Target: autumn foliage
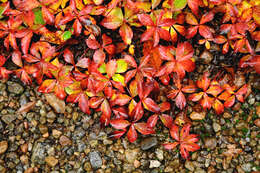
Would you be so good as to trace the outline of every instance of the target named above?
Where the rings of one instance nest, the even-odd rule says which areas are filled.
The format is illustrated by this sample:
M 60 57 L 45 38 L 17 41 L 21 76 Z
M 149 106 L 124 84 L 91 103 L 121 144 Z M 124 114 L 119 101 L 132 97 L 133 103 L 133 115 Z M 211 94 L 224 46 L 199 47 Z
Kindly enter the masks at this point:
M 202 49 L 210 49 L 212 44 L 218 44 L 223 55 L 233 52 L 239 56 L 237 67 L 250 71 L 254 70 L 260 74 L 260 33 L 259 29 L 260 21 L 260 2 L 252 0 L 119 0 L 105 1 L 101 0 L 2 0 L 0 7 L 0 36 L 1 44 L 0 67 L 0 79 L 7 80 L 11 73 L 21 80 L 24 84 L 31 85 L 34 81 L 39 85 L 38 91 L 44 93 L 54 93 L 59 98 L 77 104 L 84 113 L 90 115 L 94 112 L 100 112 L 100 123 L 105 126 L 111 125 L 115 130 L 111 136 L 118 139 L 125 134 L 130 142 L 136 141 L 139 133 L 143 135 L 154 134 L 159 119 L 169 130 L 174 142 L 165 144 L 165 149 L 173 149 L 179 145 L 182 157 L 188 158 L 190 152 L 195 151 L 199 149 L 197 136 L 189 133 L 191 121 L 184 121 L 184 124 L 176 124 L 169 112 L 177 109 L 181 111 L 191 102 L 198 103 L 206 110 L 213 108 L 218 115 L 222 114 L 226 108 L 230 108 L 237 102 L 243 102 L 248 89 L 248 84 L 238 87 L 231 82 L 223 81 L 223 74 L 208 71 L 203 73 L 199 79 L 189 78 L 191 74 L 196 68 L 194 43 Z M 224 73 L 230 73 L 227 69 Z

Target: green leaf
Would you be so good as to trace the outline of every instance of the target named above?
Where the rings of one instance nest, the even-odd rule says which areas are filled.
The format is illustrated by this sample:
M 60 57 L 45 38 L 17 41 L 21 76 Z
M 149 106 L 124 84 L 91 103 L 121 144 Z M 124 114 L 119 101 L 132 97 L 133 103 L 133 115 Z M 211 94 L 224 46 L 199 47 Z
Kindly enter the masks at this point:
M 121 59 L 117 60 L 117 68 L 116 73 L 124 73 L 127 69 L 127 63 L 124 59 Z
M 98 69 L 99 72 L 102 73 L 106 73 L 106 64 L 104 62 Z
M 114 76 L 112 76 L 112 79 L 117 82 L 120 82 L 124 87 L 125 85 L 125 81 L 124 76 L 123 76 L 120 74 L 114 74 Z
M 184 8 L 187 4 L 187 0 L 175 0 L 174 3 L 174 7 L 175 9 L 179 9 L 179 10 Z
M 35 16 L 34 21 L 35 24 L 45 24 L 42 14 L 42 12 L 40 8 L 37 8 L 33 9 L 33 12 Z
M 72 34 L 70 31 L 65 31 L 63 35 L 63 38 L 65 41 L 71 38 Z

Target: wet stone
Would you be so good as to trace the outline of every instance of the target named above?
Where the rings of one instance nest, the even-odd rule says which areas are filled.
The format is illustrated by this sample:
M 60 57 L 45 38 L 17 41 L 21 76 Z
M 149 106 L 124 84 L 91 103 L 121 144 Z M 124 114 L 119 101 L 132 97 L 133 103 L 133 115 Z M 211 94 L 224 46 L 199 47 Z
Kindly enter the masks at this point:
M 40 143 L 36 143 L 33 148 L 31 159 L 31 161 L 39 164 L 44 164 L 45 162 L 44 163 L 45 157 L 45 148 L 44 144 Z
M 158 143 L 157 138 L 155 137 L 151 137 L 144 139 L 141 143 L 141 149 L 143 150 L 147 150 L 157 145 Z
M 51 167 L 54 167 L 58 164 L 58 160 L 56 158 L 52 156 L 49 156 L 45 158 L 45 162 Z
M 94 151 L 89 153 L 90 163 L 93 169 L 97 169 L 101 167 L 102 165 L 102 160 L 98 151 Z
M 150 160 L 150 163 L 149 168 L 156 168 L 160 166 L 162 164 L 157 160 Z
M 61 100 L 58 98 L 53 94 L 45 94 L 46 99 L 48 103 L 52 106 L 55 111 L 55 112 L 60 113 L 64 113 L 65 111 L 65 104 L 64 100 Z
M 8 114 L 7 115 L 3 115 L 1 118 L 2 120 L 5 124 L 9 124 L 16 119 L 16 115 Z
M 215 132 L 219 132 L 221 130 L 221 126 L 217 123 L 214 122 L 213 124 L 213 128 Z
M 1 141 L 0 144 L 0 154 L 1 154 L 5 153 L 8 148 L 8 142 L 6 141 Z
M 216 148 L 217 144 L 217 142 L 215 138 L 206 138 L 205 141 L 205 147 L 209 149 L 213 149 Z
M 186 161 L 185 164 L 185 168 L 189 170 L 190 171 L 194 171 L 195 167 L 194 169 L 194 164 L 190 161 Z
M 24 90 L 23 86 L 18 83 L 13 82 L 9 81 L 7 82 L 8 86 L 8 91 L 11 93 L 18 94 L 16 95 L 21 94 L 22 94 Z

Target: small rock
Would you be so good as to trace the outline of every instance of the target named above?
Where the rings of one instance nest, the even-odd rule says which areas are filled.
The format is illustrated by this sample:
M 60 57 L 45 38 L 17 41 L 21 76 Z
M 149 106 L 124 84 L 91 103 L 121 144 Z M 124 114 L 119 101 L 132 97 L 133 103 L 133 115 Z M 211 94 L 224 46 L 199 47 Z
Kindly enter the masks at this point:
M 134 167 L 137 168 L 141 166 L 141 165 L 140 161 L 136 160 L 134 162 Z
M 22 94 L 24 90 L 23 86 L 18 83 L 13 82 L 9 81 L 7 82 L 8 86 L 8 91 L 11 93 L 18 94 L 16 95 L 21 94 Z
M 92 151 L 94 152 L 90 152 L 89 155 L 91 165 L 93 169 L 97 169 L 101 167 L 102 165 L 102 160 L 98 151 Z
M 1 154 L 5 153 L 8 148 L 8 142 L 6 141 L 1 141 L 0 144 L 0 154 Z
M 21 150 L 24 154 L 25 153 L 28 151 L 28 144 L 26 143 L 22 145 L 21 146 Z
M 223 117 L 226 119 L 232 118 L 232 115 L 230 113 L 226 112 L 223 114 Z
M 42 134 L 44 134 L 48 132 L 48 127 L 44 125 L 41 124 L 38 126 L 41 133 Z
M 199 112 L 201 113 L 197 112 L 193 112 L 190 114 L 190 118 L 193 120 L 203 120 L 205 118 L 206 114 L 205 112 Z
M 204 50 L 202 54 L 200 56 L 200 60 L 201 58 L 204 64 L 208 64 L 212 61 L 213 57 L 213 56 L 209 51 L 205 50 Z
M 125 153 L 126 161 L 130 163 L 133 163 L 136 159 L 139 152 L 139 151 L 138 147 L 137 149 L 129 150 L 131 149 L 126 150 Z
M 36 143 L 33 148 L 31 159 L 31 161 L 37 163 L 42 164 L 46 163 L 44 162 L 45 158 L 45 148 L 44 144 L 40 143 Z
M 58 160 L 56 158 L 52 156 L 49 156 L 45 158 L 45 162 L 51 167 L 54 167 L 58 164 Z
M 260 119 L 260 106 L 257 106 L 256 109 L 256 113 Z
M 46 99 L 48 103 L 52 106 L 57 113 L 64 113 L 65 111 L 65 104 L 64 100 L 61 100 L 58 98 L 53 94 L 45 94 Z
M 9 124 L 16 119 L 16 115 L 8 114 L 4 115 L 0 118 L 2 119 L 4 123 Z
M 156 155 L 159 160 L 163 160 L 164 156 L 163 155 L 163 150 L 159 149 L 156 149 L 155 154 L 156 152 Z
M 234 83 L 237 88 L 239 88 L 243 86 L 246 82 L 245 79 L 245 75 L 241 73 L 243 72 L 238 71 L 235 73 L 235 76 Z
M 195 168 L 194 167 L 193 163 L 190 161 L 186 161 L 185 164 L 185 168 L 186 168 L 191 171 L 193 172 Z
M 244 163 L 246 164 L 242 164 L 241 167 L 245 172 L 251 172 L 252 166 L 250 163 Z
M 206 171 L 201 168 L 197 167 L 195 171 L 195 173 L 206 173 Z
M 247 123 L 241 120 L 241 122 L 240 120 L 236 126 L 236 129 L 241 130 L 245 128 L 247 128 Z
M 62 132 L 55 129 L 53 129 L 52 132 L 53 137 L 57 139 L 58 138 L 59 138 L 62 133 Z
M 59 141 L 62 146 L 71 145 L 72 143 L 72 141 L 66 136 L 62 135 L 59 140 Z
M 260 119 L 256 119 L 254 122 L 255 125 L 260 128 Z
M 221 130 L 221 126 L 217 123 L 214 122 L 213 124 L 213 128 L 215 132 L 219 132 Z
M 212 149 L 216 148 L 217 144 L 216 138 L 206 138 L 205 141 L 205 147 L 209 149 Z
M 54 122 L 56 118 L 56 114 L 52 111 L 51 111 L 47 113 L 47 116 L 48 120 L 47 121 L 51 123 L 53 123 Z
M 160 166 L 162 164 L 157 160 L 150 160 L 150 163 L 149 168 L 156 168 Z
M 147 150 L 157 145 L 158 143 L 157 138 L 155 137 L 151 137 L 144 139 L 141 143 L 141 149 L 143 150 Z

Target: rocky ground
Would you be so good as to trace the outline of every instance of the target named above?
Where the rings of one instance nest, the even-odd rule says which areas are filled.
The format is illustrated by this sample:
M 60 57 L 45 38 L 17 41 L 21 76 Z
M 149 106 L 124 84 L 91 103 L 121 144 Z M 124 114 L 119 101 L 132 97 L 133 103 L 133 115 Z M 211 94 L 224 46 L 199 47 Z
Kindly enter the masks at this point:
M 6 83 L 0 82 L 0 172 L 16 173 L 49 172 L 53 173 L 64 172 L 74 173 L 75 172 L 103 172 L 107 173 L 112 172 L 141 172 L 145 173 L 174 172 L 188 172 L 205 173 L 222 172 L 229 173 L 236 172 L 240 173 L 247 172 L 255 172 L 260 171 L 260 136 L 259 132 L 260 122 L 260 92 L 259 76 L 253 76 L 255 83 L 252 83 L 252 91 L 244 104 L 237 103 L 233 109 L 228 110 L 222 116 L 217 116 L 211 111 L 207 114 L 195 116 L 195 113 L 189 112 L 188 116 L 197 121 L 193 121 L 192 132 L 200 135 L 199 145 L 202 146 L 200 150 L 191 154 L 191 159 L 188 161 L 183 160 L 177 150 L 171 151 L 164 150 L 161 144 L 170 140 L 168 130 L 158 123 L 157 134 L 143 138 L 139 138 L 135 143 L 129 143 L 125 137 L 118 140 L 112 140 L 107 136 L 113 130 L 110 128 L 100 129 L 99 118 L 99 113 L 93 113 L 92 117 L 82 113 L 75 104 L 66 104 L 51 94 L 45 95 L 38 93 L 33 87 L 23 86 L 19 81 L 12 79 Z M 202 120 L 201 116 L 206 118 Z

